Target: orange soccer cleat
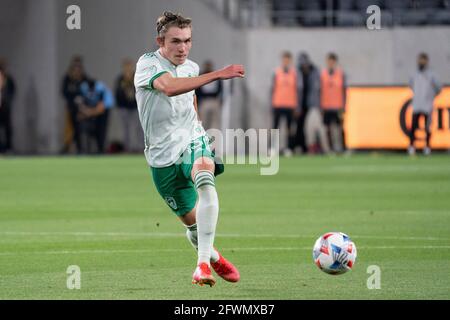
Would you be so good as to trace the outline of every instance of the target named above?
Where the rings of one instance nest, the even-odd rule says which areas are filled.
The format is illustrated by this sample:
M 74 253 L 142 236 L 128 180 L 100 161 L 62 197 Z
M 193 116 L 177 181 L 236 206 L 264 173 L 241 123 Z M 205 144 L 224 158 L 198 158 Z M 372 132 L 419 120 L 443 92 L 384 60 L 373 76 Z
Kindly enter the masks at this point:
M 215 263 L 211 263 L 211 265 L 214 270 L 220 277 L 229 282 L 237 282 L 240 280 L 240 276 L 239 272 L 235 266 L 230 262 L 227 260 L 218 252 L 219 256 L 219 260 Z

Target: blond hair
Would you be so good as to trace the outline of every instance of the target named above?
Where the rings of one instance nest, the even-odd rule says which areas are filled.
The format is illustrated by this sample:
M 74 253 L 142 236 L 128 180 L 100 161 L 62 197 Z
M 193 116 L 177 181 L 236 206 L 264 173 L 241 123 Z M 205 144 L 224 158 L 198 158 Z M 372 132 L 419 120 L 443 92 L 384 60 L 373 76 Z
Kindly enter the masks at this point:
M 167 11 L 165 11 L 162 16 L 159 17 L 157 21 L 157 27 L 156 29 L 159 37 L 164 37 L 165 33 L 169 30 L 170 27 L 174 27 L 174 26 L 182 29 L 185 28 L 190 28 L 192 25 L 192 21 L 190 18 L 186 18 L 182 16 L 179 13 L 175 14 L 171 12 Z

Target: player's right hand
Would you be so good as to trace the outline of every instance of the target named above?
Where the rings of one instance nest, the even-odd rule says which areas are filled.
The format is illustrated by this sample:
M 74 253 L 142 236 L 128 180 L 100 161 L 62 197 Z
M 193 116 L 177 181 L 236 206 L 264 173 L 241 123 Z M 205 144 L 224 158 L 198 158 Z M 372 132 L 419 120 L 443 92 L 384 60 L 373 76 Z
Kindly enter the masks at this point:
M 223 80 L 230 79 L 238 77 L 243 78 L 245 75 L 244 65 L 229 65 L 219 71 L 220 79 Z

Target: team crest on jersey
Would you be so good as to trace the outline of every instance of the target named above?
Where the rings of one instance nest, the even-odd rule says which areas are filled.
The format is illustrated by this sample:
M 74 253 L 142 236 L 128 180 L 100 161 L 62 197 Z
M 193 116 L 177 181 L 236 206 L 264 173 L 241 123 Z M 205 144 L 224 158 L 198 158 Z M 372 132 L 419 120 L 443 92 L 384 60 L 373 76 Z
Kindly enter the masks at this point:
M 172 197 L 165 197 L 165 200 L 166 202 L 172 209 L 177 210 L 177 204 L 174 198 Z
M 153 65 L 149 68 L 149 71 L 150 75 L 155 75 L 157 71 L 157 67 Z

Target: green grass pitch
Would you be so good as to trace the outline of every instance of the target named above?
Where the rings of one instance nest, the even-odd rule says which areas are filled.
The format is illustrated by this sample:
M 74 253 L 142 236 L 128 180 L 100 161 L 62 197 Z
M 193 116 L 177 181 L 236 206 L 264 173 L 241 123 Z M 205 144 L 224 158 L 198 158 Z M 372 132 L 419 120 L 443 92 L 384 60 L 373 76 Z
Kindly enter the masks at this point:
M 220 204 L 220 214 L 215 245 L 240 269 L 242 280 L 237 284 L 229 284 L 220 279 L 214 288 L 200 287 L 190 284 L 197 256 L 184 236 L 185 230 L 156 192 L 143 156 L 88 158 L 0 158 L 0 299 L 450 299 L 450 158 L 445 155 L 433 155 L 429 158 L 371 154 L 346 157 L 309 157 L 281 159 L 279 173 L 274 176 L 259 176 L 259 167 L 254 165 L 228 165 L 224 174 L 217 179 Z M 318 236 L 329 231 L 347 232 L 358 247 L 358 257 L 353 271 L 340 276 L 331 276 L 321 272 L 312 262 L 312 247 Z M 68 265 L 78 265 L 81 270 L 81 290 L 69 290 L 66 286 Z M 367 267 L 375 264 L 381 268 L 381 290 L 367 289 Z

